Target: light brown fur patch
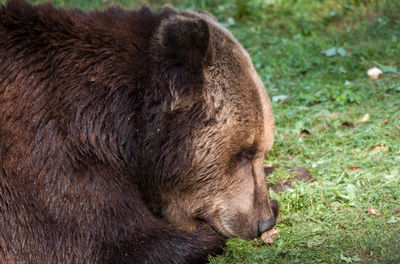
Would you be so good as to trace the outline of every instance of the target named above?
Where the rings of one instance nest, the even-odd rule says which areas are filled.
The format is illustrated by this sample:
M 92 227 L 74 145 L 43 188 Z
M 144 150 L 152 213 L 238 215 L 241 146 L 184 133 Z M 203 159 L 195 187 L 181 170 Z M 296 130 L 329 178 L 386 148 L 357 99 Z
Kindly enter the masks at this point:
M 203 71 L 205 82 L 203 94 L 206 102 L 210 125 L 200 129 L 195 135 L 192 143 L 195 156 L 191 170 L 186 172 L 187 175 L 197 174 L 193 176 L 186 176 L 187 181 L 182 187 L 181 193 L 191 195 L 180 195 L 178 200 L 170 197 L 177 197 L 176 193 L 169 194 L 163 199 L 167 204 L 164 208 L 163 212 L 171 223 L 184 229 L 193 230 L 200 224 L 196 219 L 204 219 L 225 235 L 251 238 L 257 235 L 257 222 L 269 219 L 273 214 L 269 205 L 269 201 L 263 168 L 264 157 L 272 147 L 274 136 L 274 121 L 270 101 L 261 80 L 257 74 L 247 52 L 236 40 L 231 33 L 218 24 L 213 18 L 206 14 L 193 12 L 183 12 L 186 17 L 203 19 L 208 22 L 210 33 L 210 40 L 208 52 L 208 60 Z M 237 156 L 248 149 L 254 150 L 254 156 L 247 162 Z M 208 150 L 224 150 L 225 153 L 213 153 Z M 185 186 L 197 186 L 192 189 L 186 189 Z

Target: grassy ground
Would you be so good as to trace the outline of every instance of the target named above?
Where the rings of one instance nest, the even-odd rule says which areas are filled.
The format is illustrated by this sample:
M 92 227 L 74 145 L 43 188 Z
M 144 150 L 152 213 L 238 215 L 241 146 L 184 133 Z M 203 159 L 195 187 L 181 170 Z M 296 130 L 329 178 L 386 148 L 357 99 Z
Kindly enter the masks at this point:
M 231 30 L 248 49 L 272 99 L 276 118 L 276 142 L 267 163 L 289 166 L 301 166 L 311 170 L 317 181 L 312 183 L 298 183 L 291 189 L 279 195 L 270 194 L 281 202 L 282 209 L 281 220 L 278 226 L 282 231 L 275 244 L 266 247 L 258 240 L 248 242 L 238 239 L 230 240 L 225 255 L 212 259 L 214 263 L 400 263 L 400 212 L 394 212 L 394 208 L 400 205 L 400 7 L 400 1 L 374 2 L 358 6 L 351 2 L 309 0 L 280 4 L 271 7 L 255 8 L 257 16 L 242 17 L 243 22 L 230 23 Z M 383 78 L 377 81 L 371 81 L 365 72 L 375 65 L 385 70 Z M 376 209 L 380 216 L 367 212 L 370 207 Z M 281 171 L 271 177 L 284 177 L 288 175 Z
M 213 1 L 201 0 L 183 1 L 171 1 L 180 8 L 204 8 L 214 13 L 225 26 L 229 28 L 248 50 L 272 100 L 276 119 L 276 143 L 266 162 L 274 165 L 306 167 L 318 181 L 307 183 L 299 182 L 284 193 L 270 195 L 281 202 L 281 214 L 278 226 L 282 231 L 272 246 L 265 245 L 258 239 L 249 242 L 239 239 L 230 239 L 224 254 L 211 259 L 212 263 L 400 263 L 400 212 L 395 210 L 400 201 L 400 0 L 369 0 L 293 0 Z M 85 9 L 104 8 L 114 1 L 54 0 L 58 6 L 78 6 Z M 365 72 L 373 66 L 378 66 L 385 72 L 380 80 L 371 81 Z M 270 177 L 274 181 L 289 176 L 290 172 L 280 169 Z M 141 6 L 139 1 L 121 0 L 122 5 L 129 8 Z M 154 8 L 159 8 L 161 1 L 149 1 Z

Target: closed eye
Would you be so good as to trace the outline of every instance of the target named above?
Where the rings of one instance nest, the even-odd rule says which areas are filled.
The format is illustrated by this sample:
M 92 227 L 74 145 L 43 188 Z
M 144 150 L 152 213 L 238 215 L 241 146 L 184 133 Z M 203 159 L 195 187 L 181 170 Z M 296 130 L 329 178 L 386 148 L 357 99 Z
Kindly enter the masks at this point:
M 253 159 L 255 155 L 255 153 L 244 151 L 240 153 L 240 158 L 243 160 L 249 160 L 249 161 L 253 160 Z
M 241 150 L 239 155 L 241 160 L 243 160 L 252 161 L 255 157 L 257 153 L 257 150 L 255 146 L 250 146 L 252 147 L 245 148 Z

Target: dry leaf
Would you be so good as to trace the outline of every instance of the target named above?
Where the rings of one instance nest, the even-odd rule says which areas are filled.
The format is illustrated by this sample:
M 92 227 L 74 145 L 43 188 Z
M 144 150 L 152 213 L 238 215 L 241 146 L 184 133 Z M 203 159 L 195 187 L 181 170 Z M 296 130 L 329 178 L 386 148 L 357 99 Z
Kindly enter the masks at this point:
M 400 206 L 396 206 L 393 210 L 395 213 L 400 212 Z
M 351 172 L 359 171 L 362 167 L 352 166 L 353 167 L 349 167 L 348 170 Z
M 375 209 L 371 206 L 370 207 L 369 206 L 367 210 L 368 212 L 369 213 L 375 215 L 382 215 L 382 213 L 381 213 Z
M 384 151 L 388 151 L 388 147 L 380 144 L 377 145 L 372 147 L 370 147 L 368 151 L 378 151 L 380 150 Z
M 369 114 L 365 114 L 359 121 L 359 123 L 365 123 L 369 121 L 370 119 L 370 118 Z
M 275 227 L 270 230 L 263 233 L 262 232 L 261 239 L 262 241 L 267 244 L 272 244 L 274 242 L 275 238 L 276 235 L 282 231 L 279 228 Z
M 367 73 L 370 78 L 370 79 L 375 80 L 380 78 L 383 74 L 383 73 L 379 68 L 375 67 L 374 67 L 370 69 L 369 69 Z
M 350 128 L 355 126 L 353 123 L 345 122 L 343 123 L 342 123 L 341 127 L 344 128 Z
M 385 123 L 385 125 L 389 123 L 389 119 L 385 119 L 383 123 L 384 125 Z
M 298 135 L 298 137 L 301 137 L 307 135 L 311 135 L 312 133 L 306 129 L 304 129 L 300 131 Z

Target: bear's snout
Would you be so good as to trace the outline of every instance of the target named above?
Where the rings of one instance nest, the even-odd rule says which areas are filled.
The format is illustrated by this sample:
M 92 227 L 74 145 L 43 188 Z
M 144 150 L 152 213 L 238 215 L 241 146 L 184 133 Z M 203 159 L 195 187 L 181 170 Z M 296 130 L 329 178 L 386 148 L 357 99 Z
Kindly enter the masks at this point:
M 264 221 L 258 221 L 257 224 L 258 230 L 258 234 L 260 235 L 265 232 L 271 229 L 275 226 L 276 222 L 276 218 L 274 216 Z

